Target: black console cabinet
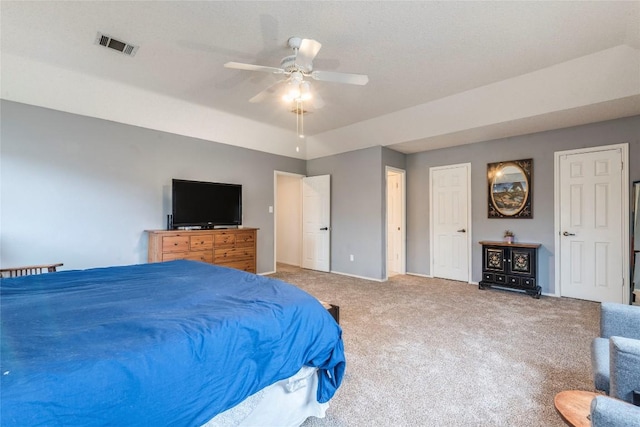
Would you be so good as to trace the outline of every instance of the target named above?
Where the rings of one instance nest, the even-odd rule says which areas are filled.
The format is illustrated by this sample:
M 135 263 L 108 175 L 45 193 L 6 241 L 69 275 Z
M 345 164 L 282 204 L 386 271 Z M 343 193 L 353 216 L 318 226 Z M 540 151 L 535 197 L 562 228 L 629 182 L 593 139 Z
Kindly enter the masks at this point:
M 479 289 L 495 286 L 521 290 L 536 298 L 540 298 L 541 288 L 538 284 L 537 271 L 537 250 L 541 244 L 480 241 L 483 248 L 483 266 L 482 279 L 479 284 Z

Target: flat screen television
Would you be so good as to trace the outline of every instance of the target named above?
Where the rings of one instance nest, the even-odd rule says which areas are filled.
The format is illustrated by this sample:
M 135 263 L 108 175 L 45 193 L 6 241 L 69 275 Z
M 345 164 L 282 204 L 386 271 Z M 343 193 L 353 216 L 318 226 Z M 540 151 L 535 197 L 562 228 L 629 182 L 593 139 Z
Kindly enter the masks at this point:
M 231 226 L 238 226 L 242 224 L 242 186 L 238 184 L 218 183 L 172 179 L 172 228 L 185 227 L 196 227 L 209 228 Z

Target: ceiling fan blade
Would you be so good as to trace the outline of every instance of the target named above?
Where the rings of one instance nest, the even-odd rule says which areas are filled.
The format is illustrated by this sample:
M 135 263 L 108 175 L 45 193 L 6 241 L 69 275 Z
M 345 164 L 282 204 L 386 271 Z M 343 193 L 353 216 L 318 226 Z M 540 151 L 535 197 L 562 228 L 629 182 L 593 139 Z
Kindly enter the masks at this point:
M 311 70 L 313 60 L 318 53 L 322 45 L 315 40 L 309 39 L 302 39 L 296 58 L 296 64 L 302 68 L 306 70 Z
M 284 79 L 276 82 L 266 88 L 257 94 L 248 101 L 251 103 L 258 103 L 264 101 L 268 97 L 278 91 L 280 86 L 288 80 Z
M 360 85 L 364 85 L 368 83 L 369 80 L 367 75 L 345 73 L 322 71 L 314 71 L 310 74 L 312 78 L 319 81 L 323 81 L 340 83 Z
M 284 70 L 280 68 L 256 65 L 243 63 L 233 62 L 228 62 L 224 64 L 224 67 L 234 69 L 244 70 L 251 71 L 256 71 L 267 72 L 275 74 L 284 74 Z

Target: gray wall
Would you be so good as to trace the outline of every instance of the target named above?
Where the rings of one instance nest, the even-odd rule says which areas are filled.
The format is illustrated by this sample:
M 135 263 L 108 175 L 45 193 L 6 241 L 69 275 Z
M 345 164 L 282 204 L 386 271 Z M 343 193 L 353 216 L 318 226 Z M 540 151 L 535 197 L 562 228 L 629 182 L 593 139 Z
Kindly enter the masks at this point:
M 166 228 L 166 215 L 170 210 L 170 187 L 172 178 L 237 183 L 243 185 L 243 221 L 245 226 L 258 228 L 258 272 L 272 271 L 274 263 L 273 216 L 267 208 L 274 205 L 274 170 L 305 174 L 305 161 L 87 117 L 6 101 L 2 101 L 0 164 L 0 265 L 5 266 L 64 261 L 65 269 L 128 264 L 147 262 L 147 239 L 144 230 Z
M 147 253 L 146 229 L 164 228 L 168 211 L 171 178 L 243 183 L 244 225 L 260 228 L 258 242 L 258 272 L 272 271 L 274 263 L 273 216 L 267 208 L 274 205 L 274 170 L 309 175 L 331 174 L 332 191 L 332 249 L 331 270 L 377 280 L 386 277 L 385 266 L 385 165 L 407 170 L 407 272 L 429 275 L 429 167 L 471 162 L 472 176 L 473 281 L 479 281 L 481 270 L 480 240 L 500 239 L 505 229 L 513 229 L 519 241 L 540 242 L 540 275 L 543 292 L 554 293 L 553 178 L 554 151 L 629 142 L 630 181 L 640 180 L 640 116 L 582 126 L 407 155 L 382 147 L 374 147 L 308 161 L 285 157 L 6 101 L 2 101 L 0 160 L 0 266 L 64 261 L 66 269 L 146 262 Z M 533 219 L 487 219 L 486 163 L 533 157 Z
M 554 258 L 554 152 L 573 149 L 622 143 L 629 143 L 630 181 L 640 179 L 640 116 L 557 130 L 407 155 L 408 206 L 407 211 L 407 272 L 429 275 L 429 167 L 471 162 L 473 266 L 473 282 L 481 280 L 481 246 L 477 243 L 482 240 L 500 240 L 505 229 L 514 230 L 518 241 L 541 243 L 539 263 L 540 284 L 544 293 L 555 293 Z M 533 158 L 533 219 L 487 219 L 487 198 L 486 169 L 489 162 Z
M 385 238 L 386 205 L 385 166 L 392 166 L 401 169 L 405 168 L 405 155 L 383 147 L 373 147 L 307 161 L 307 175 L 311 176 L 331 174 L 331 271 L 374 279 L 383 279 L 386 275 L 386 257 Z M 350 254 L 354 254 L 354 261 L 350 261 Z
M 380 167 L 381 151 L 380 146 L 307 161 L 307 176 L 331 175 L 331 271 L 366 277 L 381 278 L 381 264 L 379 258 L 381 243 L 379 236 L 380 228 L 380 216 L 382 201 L 380 197 Z M 350 254 L 354 254 L 354 261 L 350 262 Z

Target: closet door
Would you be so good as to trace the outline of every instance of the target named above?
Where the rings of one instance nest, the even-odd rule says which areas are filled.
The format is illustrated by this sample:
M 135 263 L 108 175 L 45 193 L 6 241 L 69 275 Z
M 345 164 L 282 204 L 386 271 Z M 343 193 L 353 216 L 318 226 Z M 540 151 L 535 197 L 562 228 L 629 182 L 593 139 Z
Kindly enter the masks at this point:
M 470 164 L 463 164 L 434 168 L 430 168 L 431 196 L 431 271 L 433 276 L 448 279 L 468 282 L 470 275 L 469 271 L 470 261 L 470 199 L 469 188 Z

